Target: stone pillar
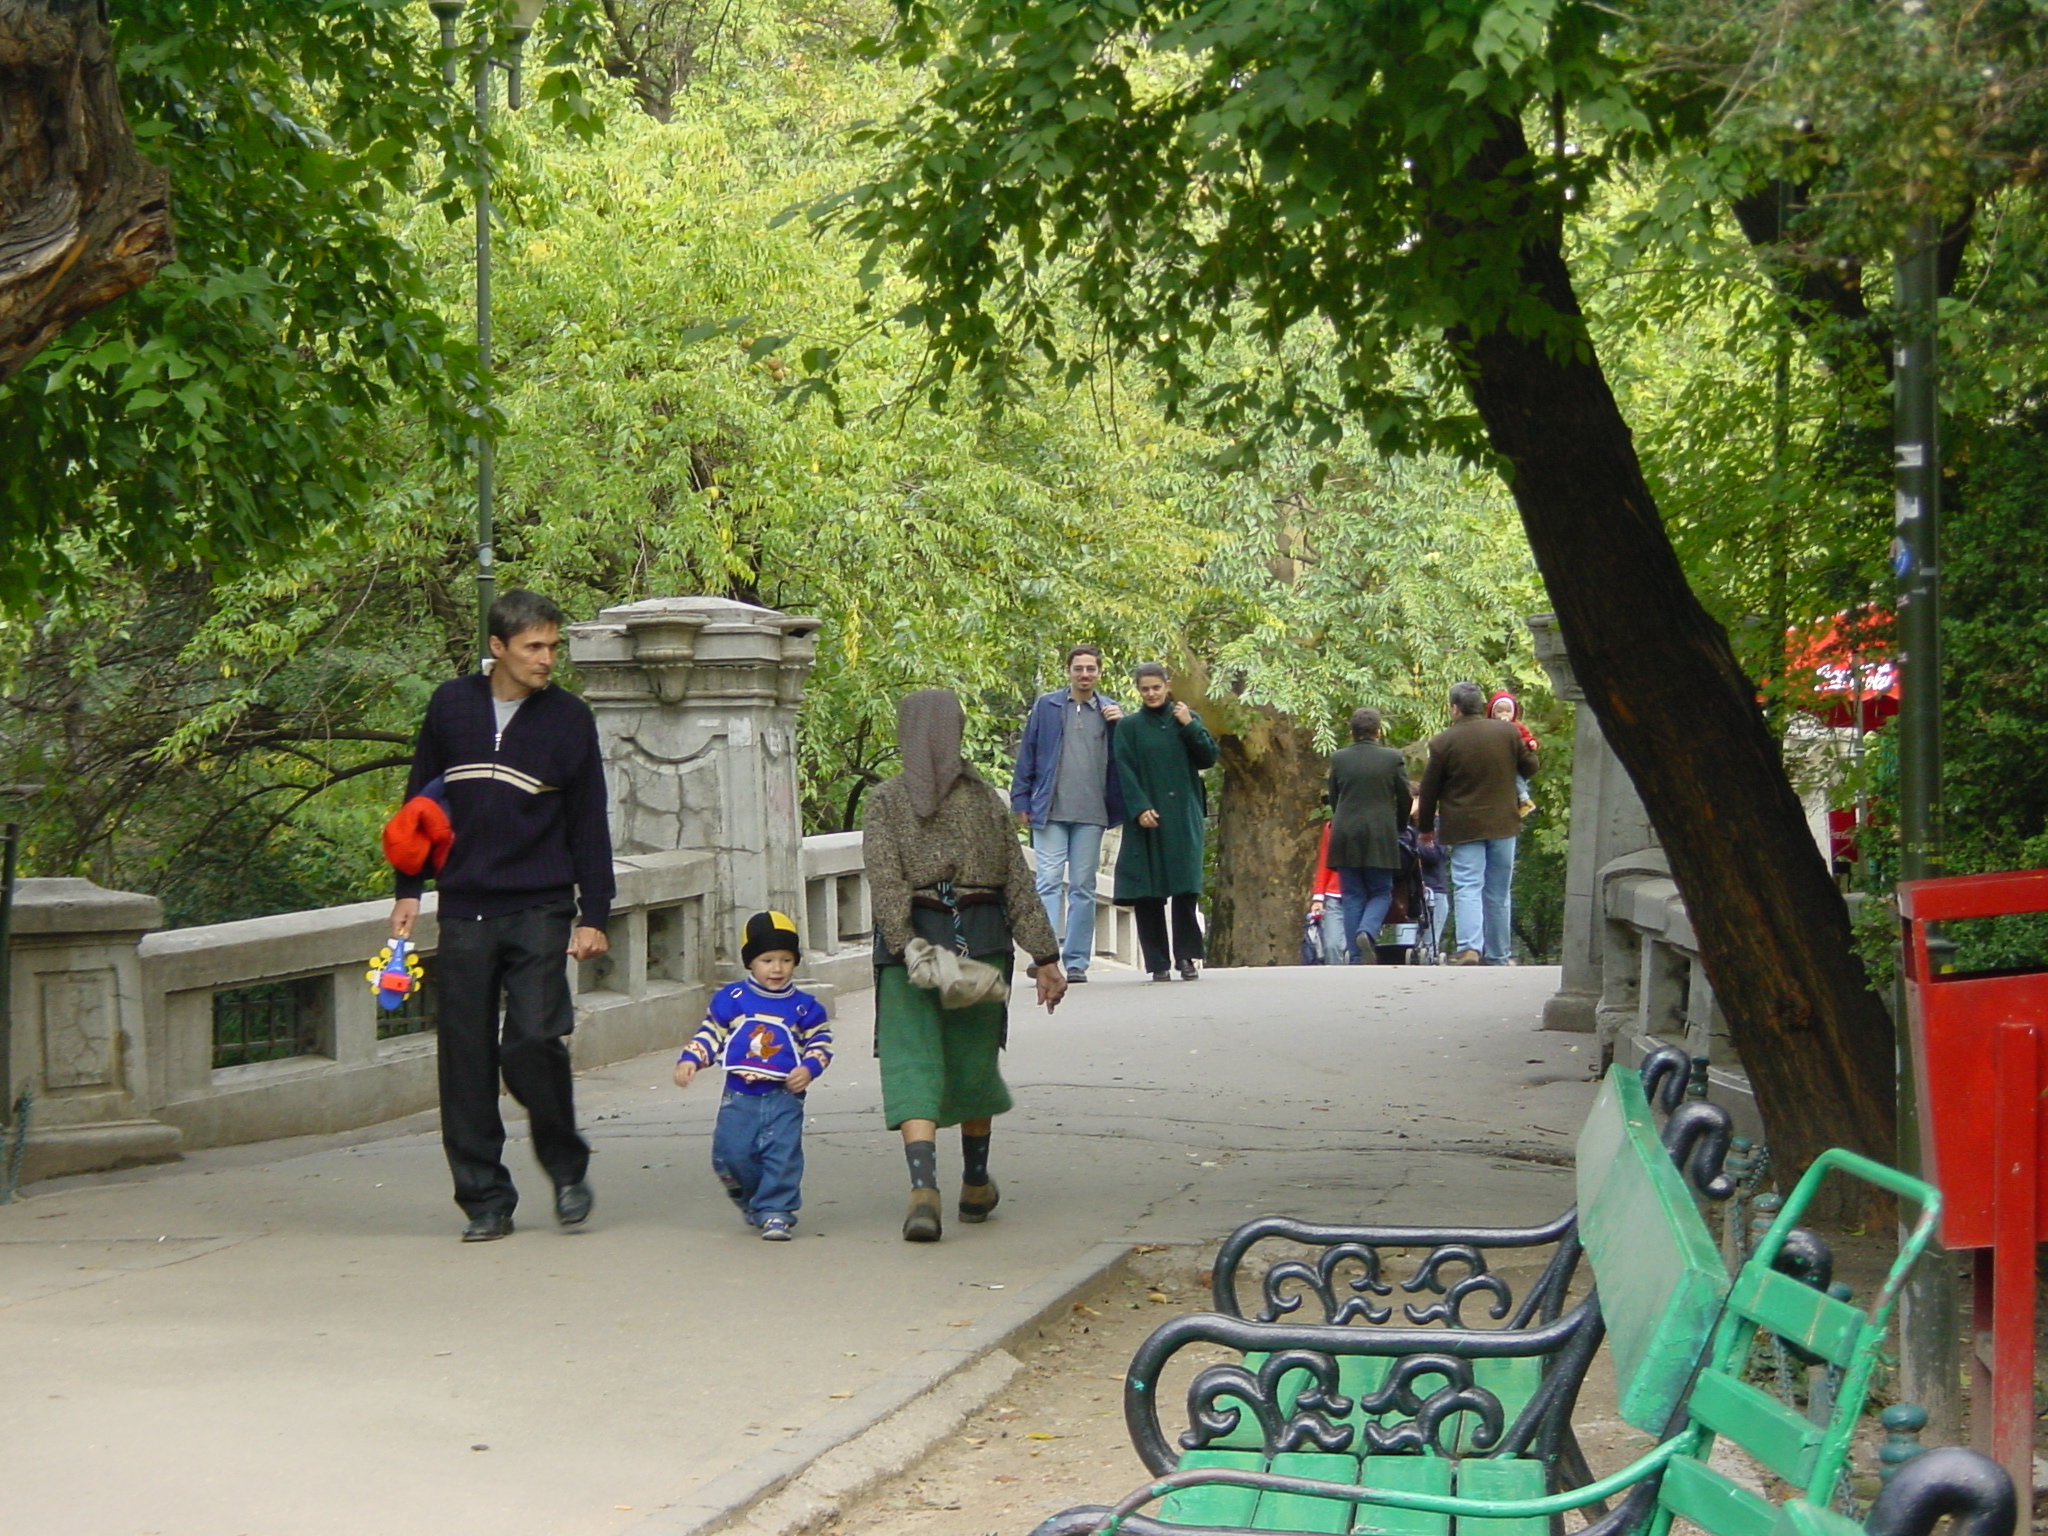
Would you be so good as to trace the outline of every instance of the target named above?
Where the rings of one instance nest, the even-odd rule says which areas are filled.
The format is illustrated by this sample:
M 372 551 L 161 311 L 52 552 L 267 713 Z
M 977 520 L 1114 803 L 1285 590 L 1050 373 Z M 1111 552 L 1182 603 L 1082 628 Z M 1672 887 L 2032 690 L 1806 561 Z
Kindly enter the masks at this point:
M 1618 857 L 1657 845 L 1648 817 L 1623 767 L 1616 758 L 1571 671 L 1553 615 L 1543 614 L 1527 618 L 1539 663 L 1544 667 L 1557 697 L 1575 704 L 1572 799 L 1566 877 L 1561 989 L 1545 1004 L 1543 1028 L 1593 1033 L 1602 992 L 1607 925 L 1602 907 L 1600 869 Z
M 85 879 L 20 880 L 13 905 L 10 1003 L 12 1083 L 33 1092 L 23 1180 L 176 1159 L 181 1132 L 146 1115 L 152 1099 L 137 942 L 162 925 L 161 904 L 151 896 L 105 890 Z
M 820 622 L 719 597 L 653 598 L 608 609 L 569 630 L 571 654 L 599 727 L 605 761 L 615 853 L 622 856 L 688 849 L 710 850 L 717 855 L 717 885 L 710 917 L 715 954 L 737 965 L 740 927 L 749 913 L 770 906 L 796 915 L 804 911 L 795 724 Z

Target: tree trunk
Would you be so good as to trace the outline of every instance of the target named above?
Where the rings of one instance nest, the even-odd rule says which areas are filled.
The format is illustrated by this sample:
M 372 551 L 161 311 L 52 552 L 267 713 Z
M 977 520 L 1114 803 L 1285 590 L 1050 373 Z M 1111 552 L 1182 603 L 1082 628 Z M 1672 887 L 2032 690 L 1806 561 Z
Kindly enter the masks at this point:
M 1217 728 L 1223 786 L 1219 799 L 1208 949 L 1211 963 L 1221 966 L 1299 965 L 1302 923 L 1315 870 L 1321 823 L 1315 814 L 1327 777 L 1327 758 L 1315 749 L 1311 733 L 1289 717 L 1268 709 L 1239 705 L 1228 711 L 1235 729 Z
M 134 146 L 120 101 L 102 0 L 0 0 L 0 385 L 12 377 L 68 324 L 138 287 L 174 256 L 164 171 L 141 159 Z
M 1511 486 L 1577 679 L 1618 758 L 1631 776 L 1672 865 L 1708 973 L 1754 1088 L 1778 1167 L 1793 1176 L 1830 1144 L 1887 1159 L 1893 1148 L 1893 1027 L 1854 953 L 1848 911 L 1818 852 L 1755 697 L 1723 630 L 1696 601 L 1661 522 L 1626 425 L 1590 346 L 1562 360 L 1542 341 L 1496 328 L 1483 335 L 1452 335 L 1467 360 L 1467 385 L 1494 447 L 1512 466 Z M 1526 288 L 1562 316 L 1581 314 L 1558 240 L 1541 237 L 1523 250 Z M 1519 125 L 1505 120 L 1475 171 L 1498 176 L 1527 153 Z

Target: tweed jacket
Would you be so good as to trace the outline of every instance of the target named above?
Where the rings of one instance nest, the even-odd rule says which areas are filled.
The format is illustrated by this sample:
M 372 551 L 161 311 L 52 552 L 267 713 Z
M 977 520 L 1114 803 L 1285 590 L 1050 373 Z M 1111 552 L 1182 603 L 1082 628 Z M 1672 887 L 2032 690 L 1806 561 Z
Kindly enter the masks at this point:
M 1035 889 L 1035 878 L 1017 836 L 1007 800 L 970 769 L 952 787 L 931 819 L 919 822 L 900 776 L 878 785 L 866 798 L 863 843 L 879 951 L 897 958 L 913 935 L 912 896 L 945 880 L 964 890 L 998 891 L 1011 938 L 1041 965 L 1057 958 L 1060 949 Z
M 1431 740 L 1415 824 L 1425 830 L 1435 827 L 1442 843 L 1453 844 L 1518 836 L 1520 826 L 1514 777 L 1534 778 L 1539 767 L 1536 749 L 1524 742 L 1514 723 L 1483 716 L 1464 716 Z

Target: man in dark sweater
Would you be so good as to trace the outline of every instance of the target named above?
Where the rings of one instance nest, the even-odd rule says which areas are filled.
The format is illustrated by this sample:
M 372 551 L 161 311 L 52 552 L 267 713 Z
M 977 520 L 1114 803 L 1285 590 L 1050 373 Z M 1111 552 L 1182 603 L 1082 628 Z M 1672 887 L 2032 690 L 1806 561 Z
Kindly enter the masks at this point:
M 1512 962 L 1511 886 L 1520 821 L 1515 777 L 1533 778 L 1537 771 L 1537 752 L 1510 721 L 1486 717 L 1483 694 L 1476 683 L 1460 682 L 1449 691 L 1452 725 L 1432 739 L 1414 821 L 1426 845 L 1438 834 L 1448 849 L 1458 953 L 1451 963 L 1505 965 Z
M 580 962 L 606 954 L 608 916 L 615 889 L 602 764 L 594 718 L 584 702 L 549 684 L 560 646 L 561 610 L 535 593 L 515 589 L 498 597 L 488 614 L 493 670 L 444 682 L 432 696 L 417 744 L 407 796 L 436 791 L 445 804 L 455 839 L 438 874 L 440 940 L 437 961 L 439 1079 L 444 1143 L 459 1204 L 470 1219 L 462 1240 L 489 1241 L 511 1234 L 518 1195 L 502 1159 L 505 1132 L 498 1105 L 499 1079 L 529 1114 L 534 1152 L 554 1184 L 556 1217 L 564 1227 L 578 1227 L 590 1216 L 589 1147 L 576 1129 L 567 1036 L 575 1025 L 563 954 Z M 394 937 L 410 937 L 426 877 L 399 875 L 391 926 Z

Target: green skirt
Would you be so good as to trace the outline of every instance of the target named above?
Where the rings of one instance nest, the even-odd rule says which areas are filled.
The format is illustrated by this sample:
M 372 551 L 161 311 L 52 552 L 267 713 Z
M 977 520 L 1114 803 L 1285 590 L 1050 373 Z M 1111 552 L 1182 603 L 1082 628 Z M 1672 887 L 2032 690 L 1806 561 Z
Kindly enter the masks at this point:
M 911 986 L 904 965 L 878 966 L 876 988 L 876 1048 L 880 1062 L 885 1120 L 892 1131 L 908 1120 L 929 1119 L 945 1127 L 1010 1111 L 1013 1101 L 999 1071 L 999 1053 L 1004 1039 L 1007 1003 L 993 1000 L 956 1010 L 941 1009 L 937 992 Z M 975 956 L 1011 975 L 1013 951 Z

